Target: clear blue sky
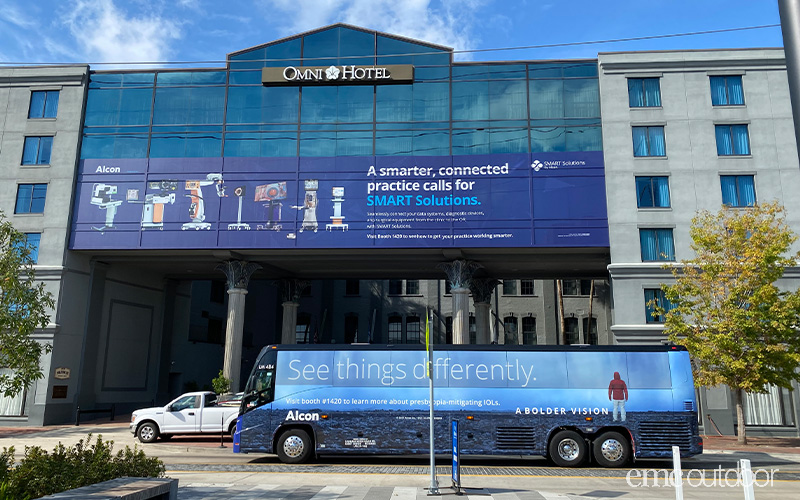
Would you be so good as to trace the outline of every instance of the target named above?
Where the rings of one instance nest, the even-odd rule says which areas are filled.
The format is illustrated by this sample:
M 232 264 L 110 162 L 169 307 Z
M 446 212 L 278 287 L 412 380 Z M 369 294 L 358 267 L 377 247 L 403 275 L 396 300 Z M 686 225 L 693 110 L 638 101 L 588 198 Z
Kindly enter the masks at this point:
M 464 50 L 486 49 L 605 40 L 776 24 L 780 22 L 776 0 L 321 0 L 3 0 L 0 10 L 0 62 L 29 63 L 85 63 L 147 61 L 222 61 L 228 53 L 338 22 L 343 22 Z M 779 27 L 728 33 L 566 47 L 468 53 L 457 56 L 457 60 L 561 59 L 596 57 L 597 52 L 652 50 L 783 46 Z M 192 65 L 217 66 L 211 63 Z

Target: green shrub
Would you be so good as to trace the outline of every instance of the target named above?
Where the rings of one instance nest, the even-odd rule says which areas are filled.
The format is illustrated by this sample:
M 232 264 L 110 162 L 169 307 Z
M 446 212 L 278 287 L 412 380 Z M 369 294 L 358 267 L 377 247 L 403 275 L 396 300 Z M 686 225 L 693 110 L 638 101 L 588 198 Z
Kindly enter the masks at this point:
M 135 477 L 163 477 L 165 472 L 164 464 L 157 458 L 148 457 L 136 446 L 132 449 L 128 446 L 114 455 L 113 450 L 113 441 L 103 441 L 102 436 L 98 436 L 95 442 L 91 444 L 92 435 L 88 434 L 87 438 L 68 448 L 60 443 L 49 454 L 38 446 L 26 447 L 24 459 L 10 471 L 7 479 L 9 498 L 21 498 L 27 495 L 36 498 L 124 476 Z
M 12 493 L 9 483 L 4 482 L 0 482 L 0 500 L 28 500 L 30 497 L 26 495 L 21 497 Z
M 223 370 L 220 370 L 218 376 L 212 380 L 212 384 L 214 392 L 221 395 L 228 393 L 231 387 L 231 380 L 227 378 L 223 375 Z
M 5 484 L 7 480 L 14 462 L 14 457 L 15 449 L 12 445 L 12 447 L 8 449 L 4 447 L 0 455 L 0 484 Z M 3 500 L 4 497 L 0 496 L 0 500 Z

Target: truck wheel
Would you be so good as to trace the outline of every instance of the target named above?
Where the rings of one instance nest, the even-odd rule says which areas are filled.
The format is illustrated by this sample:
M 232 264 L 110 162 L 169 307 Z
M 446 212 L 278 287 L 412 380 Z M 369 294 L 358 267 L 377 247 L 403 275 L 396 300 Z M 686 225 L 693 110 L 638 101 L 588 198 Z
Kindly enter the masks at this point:
M 277 453 L 279 459 L 285 463 L 304 463 L 310 458 L 311 452 L 311 441 L 308 435 L 305 431 L 298 429 L 290 429 L 283 433 L 278 440 Z
M 153 422 L 147 422 L 140 425 L 137 429 L 137 436 L 141 443 L 149 443 L 153 442 L 158 438 L 159 434 L 158 428 Z
M 550 459 L 557 465 L 563 467 L 577 467 L 581 465 L 587 456 L 587 447 L 586 442 L 580 434 L 574 431 L 568 430 L 564 430 L 555 434 L 549 443 L 548 450 Z
M 604 467 L 621 467 L 627 463 L 630 457 L 630 446 L 627 439 L 621 434 L 617 432 L 605 432 L 593 442 L 593 455 L 598 464 Z

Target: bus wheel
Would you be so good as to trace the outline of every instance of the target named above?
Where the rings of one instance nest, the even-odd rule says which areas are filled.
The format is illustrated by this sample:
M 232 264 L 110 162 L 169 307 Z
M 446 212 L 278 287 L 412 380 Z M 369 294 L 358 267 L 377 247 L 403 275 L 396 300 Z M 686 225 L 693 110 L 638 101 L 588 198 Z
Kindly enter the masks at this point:
M 604 467 L 620 467 L 627 463 L 630 457 L 630 446 L 627 439 L 621 434 L 617 432 L 605 432 L 593 442 L 593 455 L 598 464 Z
M 298 429 L 290 429 L 283 433 L 278 441 L 277 454 L 280 460 L 285 463 L 304 463 L 309 459 L 311 452 L 311 441 L 308 435 L 305 431 Z
M 574 431 L 568 430 L 564 430 L 555 434 L 548 447 L 549 456 L 556 465 L 563 467 L 577 467 L 583 463 L 587 455 L 587 447 L 586 442 L 582 436 Z

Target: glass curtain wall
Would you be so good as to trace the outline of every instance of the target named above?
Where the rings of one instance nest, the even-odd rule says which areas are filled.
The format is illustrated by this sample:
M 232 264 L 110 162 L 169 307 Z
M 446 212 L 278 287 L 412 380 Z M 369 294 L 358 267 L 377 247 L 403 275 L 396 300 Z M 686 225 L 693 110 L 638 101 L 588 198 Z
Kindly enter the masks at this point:
M 597 66 L 595 61 L 547 63 L 452 63 L 450 51 L 373 33 L 342 27 L 336 27 L 230 55 L 228 70 L 160 70 L 156 72 L 93 73 L 90 80 L 82 158 L 211 157 L 296 157 L 446 155 L 602 150 Z M 413 64 L 415 71 L 414 83 L 393 85 L 351 85 L 264 87 L 261 82 L 261 68 L 269 67 L 333 65 Z

